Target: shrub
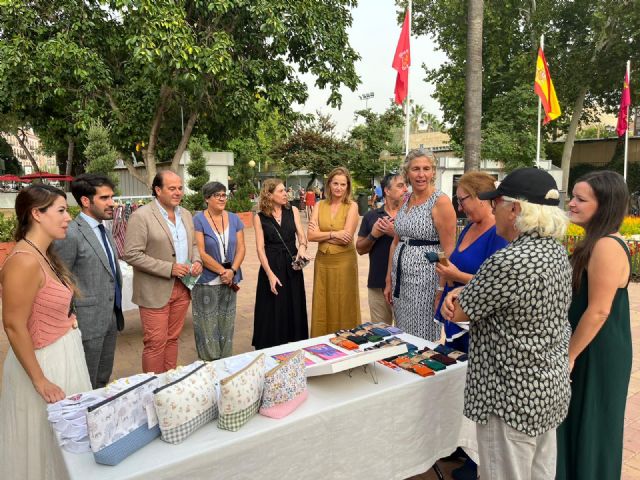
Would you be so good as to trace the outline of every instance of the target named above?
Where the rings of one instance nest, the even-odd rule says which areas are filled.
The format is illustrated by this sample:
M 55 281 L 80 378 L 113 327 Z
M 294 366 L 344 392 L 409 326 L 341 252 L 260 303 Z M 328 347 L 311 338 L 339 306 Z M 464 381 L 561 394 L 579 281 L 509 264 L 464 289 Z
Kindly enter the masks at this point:
M 17 219 L 15 215 L 9 215 L 7 216 L 0 214 L 0 242 L 10 242 L 14 241 L 14 233 L 17 226 Z

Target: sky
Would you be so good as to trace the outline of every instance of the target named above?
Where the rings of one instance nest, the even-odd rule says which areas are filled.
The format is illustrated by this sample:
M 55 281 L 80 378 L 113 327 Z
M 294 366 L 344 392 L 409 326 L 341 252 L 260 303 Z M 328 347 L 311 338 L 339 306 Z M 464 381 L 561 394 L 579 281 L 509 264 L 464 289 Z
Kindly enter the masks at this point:
M 340 110 L 331 108 L 326 104 L 329 94 L 328 90 L 321 90 L 314 86 L 314 78 L 310 75 L 302 76 L 309 88 L 309 97 L 304 106 L 298 106 L 299 110 L 305 113 L 314 113 L 318 110 L 331 115 L 336 124 L 338 133 L 346 133 L 354 124 L 354 112 L 365 108 L 365 101 L 359 98 L 361 94 L 372 92 L 374 97 L 368 100 L 368 105 L 374 112 L 381 113 L 388 107 L 394 95 L 396 72 L 391 66 L 401 29 L 396 19 L 396 6 L 394 0 L 361 0 L 357 8 L 352 11 L 353 22 L 349 35 L 351 45 L 362 57 L 356 65 L 356 71 L 362 81 L 354 93 L 344 86 L 341 90 L 343 104 Z M 425 63 L 429 68 L 437 67 L 447 59 L 444 53 L 435 50 L 435 44 L 429 37 L 411 37 L 410 98 L 441 119 L 442 115 L 438 102 L 431 97 L 435 87 L 423 81 L 425 74 L 421 64 Z

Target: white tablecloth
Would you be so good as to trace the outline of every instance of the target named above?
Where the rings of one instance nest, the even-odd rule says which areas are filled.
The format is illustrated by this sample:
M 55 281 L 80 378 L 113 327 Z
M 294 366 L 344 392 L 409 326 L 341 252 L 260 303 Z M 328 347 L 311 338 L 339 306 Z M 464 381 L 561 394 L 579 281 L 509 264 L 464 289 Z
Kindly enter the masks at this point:
M 85 480 L 149 478 L 156 480 L 172 478 L 195 479 L 342 479 L 404 479 L 427 470 L 439 459 L 451 453 L 458 445 L 477 451 L 473 424 L 462 416 L 466 363 L 459 363 L 431 377 L 423 378 L 410 372 L 396 371 L 378 364 L 376 368 L 378 384 L 361 368 L 345 373 L 309 378 L 309 399 L 289 416 L 278 420 L 257 415 L 236 433 L 218 429 L 215 422 L 203 427 L 179 445 L 172 445 L 157 439 L 113 468 L 94 463 L 92 454 L 73 454 L 62 452 L 67 472 L 59 472 L 62 476 Z M 322 342 L 324 337 L 264 350 L 268 354 L 290 351 L 303 346 Z M 400 335 L 420 347 L 430 344 L 424 340 L 406 335 Z M 221 371 L 223 363 L 217 362 L 217 368 Z

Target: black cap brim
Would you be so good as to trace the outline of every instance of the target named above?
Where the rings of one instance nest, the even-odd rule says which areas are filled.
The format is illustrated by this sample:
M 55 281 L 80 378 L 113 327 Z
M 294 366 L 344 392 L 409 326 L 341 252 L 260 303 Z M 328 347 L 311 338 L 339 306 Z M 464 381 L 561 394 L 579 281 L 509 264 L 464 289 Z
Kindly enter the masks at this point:
M 494 199 L 502 195 L 497 189 L 496 190 L 485 192 L 479 192 L 476 196 L 481 200 L 489 200 Z

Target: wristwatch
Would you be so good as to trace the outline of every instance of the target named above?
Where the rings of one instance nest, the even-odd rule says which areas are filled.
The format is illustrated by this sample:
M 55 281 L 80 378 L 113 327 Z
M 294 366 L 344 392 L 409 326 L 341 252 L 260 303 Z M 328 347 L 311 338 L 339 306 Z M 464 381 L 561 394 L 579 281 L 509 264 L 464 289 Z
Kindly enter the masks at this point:
M 380 237 L 376 237 L 371 234 L 373 233 L 369 233 L 367 237 L 367 238 L 373 242 L 376 242 L 379 238 Z
M 234 275 L 238 272 L 232 267 L 229 269 L 231 269 Z

